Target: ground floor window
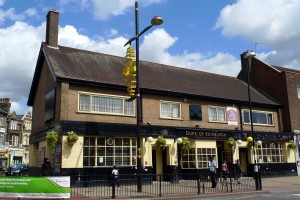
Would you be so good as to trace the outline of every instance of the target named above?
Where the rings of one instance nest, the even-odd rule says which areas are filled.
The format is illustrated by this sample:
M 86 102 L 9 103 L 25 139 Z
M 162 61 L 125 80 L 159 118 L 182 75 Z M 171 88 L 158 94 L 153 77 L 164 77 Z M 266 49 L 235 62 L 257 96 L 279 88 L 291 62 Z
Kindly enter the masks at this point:
M 204 169 L 209 168 L 210 157 L 213 156 L 215 159 L 216 157 L 216 149 L 214 148 L 191 148 L 193 149 L 189 149 L 189 151 L 183 153 L 182 158 L 182 168 L 193 168 Z
M 110 166 L 110 167 L 114 165 L 119 166 L 135 166 L 136 164 L 137 147 L 136 146 L 136 138 L 132 138 L 126 137 L 122 138 L 102 137 L 85 137 L 84 140 L 83 163 L 83 167 L 106 166 Z
M 284 161 L 284 152 L 282 143 L 277 143 L 263 142 L 262 145 L 257 147 L 256 150 L 257 150 L 258 162 L 263 163 L 283 163 Z

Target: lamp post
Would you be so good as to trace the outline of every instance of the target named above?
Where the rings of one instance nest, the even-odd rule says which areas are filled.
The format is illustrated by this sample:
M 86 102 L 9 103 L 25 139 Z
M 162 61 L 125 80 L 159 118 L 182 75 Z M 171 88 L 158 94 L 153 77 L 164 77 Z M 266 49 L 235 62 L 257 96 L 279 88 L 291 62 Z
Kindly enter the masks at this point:
M 160 25 L 164 22 L 162 18 L 157 16 L 152 18 L 151 23 L 152 24 L 144 29 L 139 33 L 139 26 L 138 5 L 138 0 L 136 0 L 135 3 L 135 28 L 136 36 L 127 41 L 124 46 L 128 45 L 129 44 L 135 40 L 136 44 L 136 89 L 135 93 L 136 103 L 137 125 L 136 135 L 137 139 L 137 154 L 138 152 L 137 159 L 137 191 L 141 193 L 142 189 L 141 176 L 140 177 L 142 167 L 141 166 L 141 150 L 140 133 L 142 117 L 141 114 L 141 104 L 140 89 L 140 85 L 139 54 L 139 37 L 143 34 L 153 26 Z
M 249 51 L 247 51 L 243 53 L 244 63 L 246 62 L 247 77 L 248 95 L 249 109 L 250 117 L 251 135 L 252 137 L 249 136 L 247 139 L 247 143 L 248 141 L 251 145 L 253 149 L 254 161 L 254 173 L 256 190 L 257 190 L 261 189 L 261 185 L 259 179 L 259 173 L 257 163 L 256 147 L 256 143 L 254 139 L 253 140 L 254 135 L 253 124 L 252 105 L 250 89 L 250 82 L 251 64 L 252 58 L 256 56 L 256 53 L 253 51 L 247 50 Z M 257 142 L 261 144 L 261 141 L 259 141 Z

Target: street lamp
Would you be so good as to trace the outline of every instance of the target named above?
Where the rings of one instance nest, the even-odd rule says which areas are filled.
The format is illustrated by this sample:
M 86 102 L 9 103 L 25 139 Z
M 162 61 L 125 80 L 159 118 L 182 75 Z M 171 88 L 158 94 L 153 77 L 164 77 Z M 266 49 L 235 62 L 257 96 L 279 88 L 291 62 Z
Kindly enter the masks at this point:
M 124 46 L 128 45 L 129 44 L 135 40 L 136 44 L 136 87 L 135 94 L 136 102 L 137 122 L 137 128 L 136 132 L 137 140 L 137 154 L 138 152 L 137 159 L 137 191 L 141 193 L 142 189 L 141 176 L 140 177 L 142 167 L 141 166 L 141 150 L 140 133 L 142 117 L 141 114 L 141 107 L 140 86 L 140 76 L 139 71 L 140 73 L 139 66 L 139 37 L 143 34 L 153 26 L 160 25 L 164 22 L 162 18 L 157 16 L 152 18 L 151 23 L 152 24 L 144 29 L 139 33 L 139 28 L 138 7 L 138 0 L 136 0 L 135 3 L 135 20 L 136 36 L 127 41 Z
M 244 52 L 243 54 L 244 62 L 242 63 L 246 63 L 247 77 L 248 95 L 249 109 L 250 117 L 251 135 L 252 137 L 248 136 L 247 141 L 251 145 L 253 149 L 254 161 L 254 172 L 255 180 L 256 190 L 259 190 L 261 187 L 260 181 L 258 180 L 259 178 L 258 166 L 257 165 L 256 147 L 255 147 L 257 143 L 253 138 L 254 136 L 253 125 L 252 106 L 251 96 L 250 89 L 250 80 L 251 64 L 252 58 L 256 56 L 256 53 L 253 51 L 247 50 L 249 51 Z M 261 141 L 258 142 L 261 144 Z

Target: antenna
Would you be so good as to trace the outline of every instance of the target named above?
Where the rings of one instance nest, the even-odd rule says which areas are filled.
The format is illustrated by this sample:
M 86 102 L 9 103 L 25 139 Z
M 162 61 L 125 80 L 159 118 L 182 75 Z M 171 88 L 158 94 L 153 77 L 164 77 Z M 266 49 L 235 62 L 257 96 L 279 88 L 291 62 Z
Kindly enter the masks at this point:
M 256 42 L 255 45 L 254 52 L 256 52 L 256 46 L 259 44 L 263 44 L 263 42 Z

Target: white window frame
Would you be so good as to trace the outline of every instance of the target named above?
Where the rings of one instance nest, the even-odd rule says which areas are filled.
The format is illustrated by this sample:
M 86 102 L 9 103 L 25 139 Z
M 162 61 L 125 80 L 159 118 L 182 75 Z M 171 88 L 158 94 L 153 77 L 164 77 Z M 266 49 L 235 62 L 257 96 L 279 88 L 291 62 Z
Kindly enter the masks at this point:
M 12 136 L 12 146 L 18 146 L 19 141 L 19 137 L 17 136 Z
M 167 119 L 181 119 L 182 113 L 182 106 L 180 102 L 163 101 L 160 101 L 160 118 Z M 163 111 L 162 105 L 163 106 L 164 105 L 169 105 L 169 114 L 166 114 L 168 115 L 162 113 Z M 178 111 L 178 116 L 176 116 L 175 111 L 176 113 L 175 106 L 177 107 Z
M 299 100 L 300 98 L 300 86 L 297 86 L 297 96 Z
M 253 113 L 254 114 L 256 113 L 265 114 L 266 116 L 266 118 L 267 124 L 257 123 L 253 122 L 253 125 L 271 126 L 274 126 L 274 114 L 273 112 L 261 111 L 256 110 L 252 110 L 252 115 L 253 119 L 254 117 Z M 250 110 L 248 109 L 243 109 L 243 123 L 245 124 L 249 124 L 251 123 Z M 249 122 L 245 122 L 245 110 L 249 115 Z M 273 122 L 269 123 L 269 119 L 268 115 L 271 115 L 271 119 L 272 121 Z
M 115 165 L 120 166 L 137 166 L 137 143 L 136 138 L 132 137 L 122 137 L 118 138 L 114 137 L 84 137 L 83 154 L 83 161 L 84 159 L 83 167 L 111 167 Z M 106 142 L 98 145 L 98 139 Z M 116 144 L 116 140 L 122 141 L 122 144 Z M 129 140 L 129 144 L 124 144 L 124 140 Z M 100 164 L 100 160 L 102 160 L 103 164 Z M 126 149 L 129 149 L 126 154 Z M 111 162 L 111 164 L 108 163 Z M 112 149 L 110 150 L 107 149 Z
M 226 107 L 225 107 L 209 106 L 208 109 L 209 118 L 209 122 L 216 122 L 225 123 L 227 122 Z M 216 120 L 212 119 L 211 116 L 211 109 L 216 109 Z M 223 112 L 224 114 L 224 120 L 220 120 L 219 114 L 220 110 L 221 110 L 225 111 Z
M 11 120 L 10 123 L 10 129 L 13 130 L 17 130 L 17 121 L 15 120 Z
M 263 142 L 262 145 L 256 147 L 256 150 L 258 158 L 258 162 L 261 163 L 284 163 L 285 160 L 283 159 L 285 158 L 284 147 L 283 143 L 279 143 L 273 142 L 275 143 L 267 142 Z
M 131 116 L 135 116 L 135 101 L 127 101 L 128 97 L 122 96 L 111 95 L 94 93 L 79 92 L 78 95 L 78 112 L 85 113 L 105 114 L 110 115 L 116 115 Z M 113 112 L 107 111 L 94 111 L 93 108 L 93 97 L 98 97 L 100 98 L 109 100 L 109 98 L 112 102 L 113 104 L 113 100 L 118 100 L 122 101 L 122 104 L 121 109 L 119 108 L 118 110 L 123 110 L 120 112 L 115 111 L 117 112 L 111 111 Z M 89 100 L 87 109 L 81 109 L 81 104 L 80 106 L 81 99 L 81 95 L 85 95 L 90 97 Z M 127 113 L 125 104 L 132 104 L 132 109 L 130 111 L 132 110 L 132 112 Z M 107 102 L 105 106 L 103 103 L 104 109 L 107 109 Z
M 3 125 L 3 116 L 0 116 L 0 125 Z
M 183 153 L 181 163 L 182 169 L 209 169 L 210 157 L 212 157 L 212 155 L 215 159 L 217 155 L 217 149 L 213 147 L 212 148 L 204 147 L 199 147 L 195 148 L 191 148 L 187 151 Z
M 29 145 L 29 136 L 28 135 L 24 135 L 23 140 L 23 145 Z

